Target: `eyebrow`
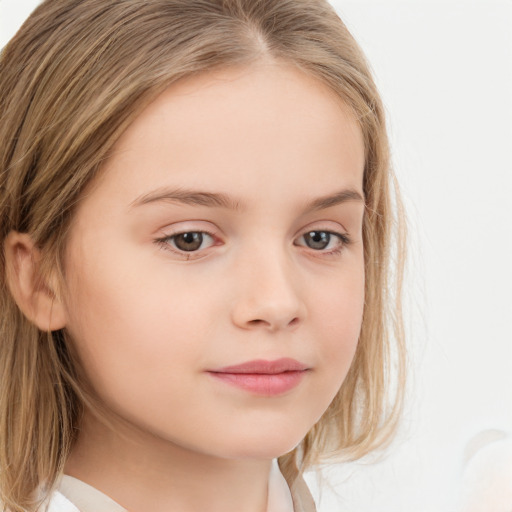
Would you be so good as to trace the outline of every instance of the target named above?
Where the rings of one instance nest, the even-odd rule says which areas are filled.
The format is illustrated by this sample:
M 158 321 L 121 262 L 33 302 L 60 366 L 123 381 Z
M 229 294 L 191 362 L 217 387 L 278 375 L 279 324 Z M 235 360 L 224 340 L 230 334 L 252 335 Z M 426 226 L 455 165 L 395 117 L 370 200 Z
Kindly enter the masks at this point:
M 218 207 L 238 211 L 242 210 L 242 204 L 235 199 L 223 193 L 217 193 L 188 189 L 179 188 L 173 189 L 165 188 L 161 188 L 138 197 L 130 204 L 130 208 L 157 202 L 176 202 L 189 205 L 194 205 L 210 207 Z
M 204 191 L 180 188 L 161 188 L 156 190 L 142 195 L 137 198 L 130 204 L 130 208 L 134 208 L 143 205 L 160 202 L 174 202 L 189 205 L 223 208 L 239 212 L 243 211 L 243 203 L 239 200 L 226 194 Z M 365 202 L 363 197 L 357 190 L 351 189 L 344 189 L 332 194 L 316 198 L 307 203 L 304 208 L 304 212 L 311 212 L 325 209 L 351 201 Z
M 330 195 L 320 197 L 313 200 L 306 205 L 305 210 L 308 212 L 321 210 L 351 201 L 366 203 L 363 197 L 358 191 L 351 189 L 345 189 L 347 190 L 342 190 Z

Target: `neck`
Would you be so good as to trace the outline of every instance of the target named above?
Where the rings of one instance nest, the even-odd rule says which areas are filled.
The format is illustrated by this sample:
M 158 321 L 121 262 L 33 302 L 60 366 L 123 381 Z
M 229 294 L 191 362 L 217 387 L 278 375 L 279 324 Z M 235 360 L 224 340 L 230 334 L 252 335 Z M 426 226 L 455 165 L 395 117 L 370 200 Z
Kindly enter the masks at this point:
M 174 509 L 183 512 L 196 512 L 203 509 L 212 512 L 265 512 L 267 508 L 267 494 L 271 460 L 225 459 L 187 449 L 155 436 L 122 427 L 113 431 L 87 413 L 83 420 L 79 437 L 67 461 L 64 472 L 87 483 L 110 497 L 131 512 L 167 512 Z

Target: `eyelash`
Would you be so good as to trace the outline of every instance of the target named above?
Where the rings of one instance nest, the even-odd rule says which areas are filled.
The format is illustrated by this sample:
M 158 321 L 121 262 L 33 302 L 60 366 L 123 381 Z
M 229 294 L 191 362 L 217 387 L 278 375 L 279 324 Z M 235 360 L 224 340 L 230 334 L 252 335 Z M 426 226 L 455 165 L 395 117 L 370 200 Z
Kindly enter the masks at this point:
M 188 260 L 199 251 L 192 251 L 188 252 L 179 250 L 178 248 L 174 248 L 170 245 L 169 241 L 174 239 L 178 236 L 186 234 L 195 233 L 206 234 L 215 240 L 215 235 L 211 232 L 204 229 L 195 231 L 193 230 L 182 231 L 156 239 L 155 238 L 155 242 L 163 249 L 184 257 Z
M 190 230 L 179 232 L 156 239 L 153 241 L 163 249 L 171 252 L 180 256 L 184 256 L 188 261 L 192 256 L 201 250 L 191 251 L 184 251 L 172 246 L 169 241 L 173 240 L 180 235 L 189 234 L 205 234 L 214 239 L 216 238 L 214 233 L 206 230 Z M 302 234 L 301 237 L 311 233 L 324 233 L 337 238 L 340 240 L 340 244 L 335 248 L 329 251 L 325 252 L 322 250 L 314 250 L 312 251 L 317 252 L 324 256 L 331 257 L 338 256 L 344 249 L 344 248 L 352 243 L 351 239 L 347 234 L 335 232 L 329 230 L 313 229 Z
M 314 250 L 314 252 L 318 252 L 325 256 L 337 256 L 351 243 L 351 239 L 348 234 L 335 232 L 327 230 L 315 229 L 305 232 L 301 237 L 307 234 L 314 233 L 325 233 L 332 237 L 338 238 L 339 244 L 335 248 L 328 251 L 320 250 Z M 329 243 L 332 241 L 329 239 Z

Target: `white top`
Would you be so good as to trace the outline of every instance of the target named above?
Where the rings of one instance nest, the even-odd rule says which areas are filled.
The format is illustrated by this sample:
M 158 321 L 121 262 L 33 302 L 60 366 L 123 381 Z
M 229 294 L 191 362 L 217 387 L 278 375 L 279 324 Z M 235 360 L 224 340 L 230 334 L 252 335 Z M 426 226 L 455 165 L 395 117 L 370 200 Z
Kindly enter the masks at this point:
M 45 511 L 44 505 L 39 512 L 128 512 L 124 508 L 112 499 L 93 487 L 82 481 L 68 475 L 62 475 L 57 491 L 51 495 L 48 507 Z M 276 459 L 273 459 L 269 481 L 267 512 L 294 512 L 292 497 L 289 487 L 280 470 Z
M 512 437 L 504 432 L 489 430 L 483 432 L 475 439 L 477 446 L 471 448 L 464 472 L 459 501 L 460 506 L 456 511 L 465 512 L 512 512 Z

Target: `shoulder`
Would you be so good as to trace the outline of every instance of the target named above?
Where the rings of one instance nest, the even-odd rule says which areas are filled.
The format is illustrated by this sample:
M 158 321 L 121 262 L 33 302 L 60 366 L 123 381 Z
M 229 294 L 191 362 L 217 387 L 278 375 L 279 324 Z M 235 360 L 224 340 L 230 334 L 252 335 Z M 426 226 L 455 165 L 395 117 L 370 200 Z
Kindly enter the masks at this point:
M 512 488 L 510 484 L 512 477 L 512 436 L 500 431 L 489 430 L 481 433 L 470 442 L 470 447 L 463 475 L 460 496 L 461 505 L 460 509 L 466 512 L 473 512 L 487 510 L 499 511 L 512 510 Z
M 50 496 L 49 501 L 39 508 L 37 512 L 80 512 L 78 508 L 62 494 L 58 491 L 54 491 L 52 495 Z

